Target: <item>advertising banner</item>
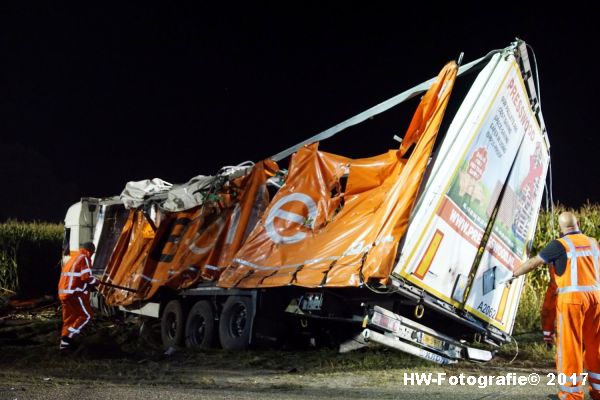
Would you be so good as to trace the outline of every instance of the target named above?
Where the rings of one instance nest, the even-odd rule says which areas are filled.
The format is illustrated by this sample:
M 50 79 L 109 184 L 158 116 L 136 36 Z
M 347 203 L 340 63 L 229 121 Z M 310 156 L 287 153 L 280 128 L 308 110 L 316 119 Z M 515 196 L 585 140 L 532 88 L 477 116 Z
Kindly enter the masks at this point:
M 512 59 L 494 71 L 486 86 L 476 89 L 482 92 L 474 104 L 464 106 L 472 108 L 461 133 L 466 129 L 470 137 L 461 148 L 451 149 L 463 155 L 455 158 L 454 164 L 445 166 L 451 171 L 437 200 L 421 207 L 430 207 L 419 221 L 412 221 L 424 227 L 413 233 L 419 237 L 403 253 L 394 272 L 451 304 L 462 308 L 468 295 L 467 306 L 478 315 L 505 330 L 511 323 L 512 312 L 506 312 L 506 305 L 518 298 L 520 283 L 505 293 L 496 283 L 510 275 L 510 271 L 522 261 L 526 242 L 534 229 L 548 158 L 541 132 L 534 115 L 529 106 L 528 96 L 516 62 Z M 477 259 L 478 250 L 484 241 L 484 235 L 497 204 L 501 205 L 483 257 L 485 261 L 477 271 L 475 281 L 470 277 Z M 485 271 L 494 267 L 493 279 Z M 502 323 L 497 320 L 500 313 Z M 483 281 L 487 282 L 484 290 Z
M 484 319 L 488 319 L 496 326 L 508 332 L 512 331 L 512 326 L 517 309 L 513 305 L 519 297 L 522 284 L 521 280 L 510 286 L 503 283 L 512 276 L 513 269 L 526 259 L 527 245 L 533 238 L 549 160 L 549 152 L 538 128 L 527 131 L 502 196 L 494 223 L 464 308 Z M 495 190 L 502 190 L 499 186 Z

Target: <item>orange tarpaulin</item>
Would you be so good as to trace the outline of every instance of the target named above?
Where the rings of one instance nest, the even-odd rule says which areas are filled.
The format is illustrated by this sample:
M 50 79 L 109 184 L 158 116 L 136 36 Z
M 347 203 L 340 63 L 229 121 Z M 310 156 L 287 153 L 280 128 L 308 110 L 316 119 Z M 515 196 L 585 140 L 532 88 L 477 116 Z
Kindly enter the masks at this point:
M 154 230 L 141 211 L 131 210 L 110 259 L 104 274 L 100 280 L 136 289 L 143 283 L 142 279 L 144 266 L 148 258 L 148 252 L 154 240 L 155 236 Z M 116 291 L 106 286 L 101 285 L 99 288 L 100 293 L 104 295 L 106 302 L 111 305 L 130 304 L 133 300 L 133 295 L 129 292 L 120 290 Z
M 250 173 L 225 184 L 219 192 L 214 194 L 214 201 L 192 209 L 175 213 L 166 213 L 155 231 L 142 210 L 132 210 L 119 238 L 102 280 L 117 285 L 137 290 L 135 293 L 103 286 L 101 291 L 109 305 L 129 305 L 136 301 L 149 299 L 160 287 L 165 286 L 175 289 L 183 289 L 194 285 L 199 282 L 216 280 L 224 268 L 230 264 L 234 255 L 259 219 L 268 204 L 268 193 L 266 189 L 266 180 L 276 172 L 278 166 L 270 160 L 256 164 Z
M 256 228 L 236 255 L 231 266 L 222 273 L 218 286 L 248 288 L 282 286 L 291 284 L 308 287 L 325 286 L 357 286 L 369 281 L 386 282 L 393 265 L 399 240 L 406 231 L 408 220 L 457 74 L 457 66 L 453 62 L 446 65 L 419 105 L 400 149 L 375 157 L 356 160 L 318 151 L 318 143 L 308 146 L 298 151 L 292 158 L 286 183 L 275 196 Z M 416 144 L 409 159 L 403 158 L 413 143 Z M 348 180 L 342 193 L 344 179 Z

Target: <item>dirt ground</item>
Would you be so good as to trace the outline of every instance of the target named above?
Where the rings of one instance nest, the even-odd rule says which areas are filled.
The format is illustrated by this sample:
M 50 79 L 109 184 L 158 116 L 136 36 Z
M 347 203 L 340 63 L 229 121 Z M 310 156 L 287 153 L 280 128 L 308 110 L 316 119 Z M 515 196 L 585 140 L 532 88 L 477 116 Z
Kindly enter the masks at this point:
M 519 354 L 511 364 L 516 348 L 512 346 L 502 350 L 492 362 L 484 364 L 463 362 L 449 367 L 443 367 L 385 348 L 371 348 L 340 355 L 335 349 L 272 350 L 264 349 L 240 352 L 229 352 L 217 349 L 203 352 L 195 352 L 178 349 L 169 355 L 165 354 L 151 328 L 140 329 L 140 320 L 136 318 L 112 319 L 97 318 L 74 355 L 64 356 L 58 353 L 60 318 L 58 304 L 50 302 L 42 303 L 32 310 L 9 310 L 0 315 L 0 399 L 153 399 L 287 399 L 306 398 L 356 399 L 373 398 L 458 399 L 543 398 L 555 392 L 555 387 L 546 385 L 546 374 L 552 372 L 552 354 L 537 346 L 522 345 Z M 420 385 L 405 381 L 405 377 L 412 373 L 444 374 L 448 377 L 461 374 L 474 377 L 514 373 L 515 377 L 528 376 L 533 372 L 540 374 L 542 380 L 539 385 L 505 386 L 451 385 L 447 380 L 438 384 Z

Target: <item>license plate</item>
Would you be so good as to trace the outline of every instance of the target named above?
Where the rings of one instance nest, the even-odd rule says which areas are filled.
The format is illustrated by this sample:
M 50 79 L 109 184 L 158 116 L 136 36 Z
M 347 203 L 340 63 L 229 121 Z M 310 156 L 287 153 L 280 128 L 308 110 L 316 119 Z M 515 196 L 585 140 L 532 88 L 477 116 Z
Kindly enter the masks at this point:
M 422 344 L 438 349 L 443 349 L 443 342 L 440 340 L 436 338 L 426 334 L 422 334 L 421 341 Z

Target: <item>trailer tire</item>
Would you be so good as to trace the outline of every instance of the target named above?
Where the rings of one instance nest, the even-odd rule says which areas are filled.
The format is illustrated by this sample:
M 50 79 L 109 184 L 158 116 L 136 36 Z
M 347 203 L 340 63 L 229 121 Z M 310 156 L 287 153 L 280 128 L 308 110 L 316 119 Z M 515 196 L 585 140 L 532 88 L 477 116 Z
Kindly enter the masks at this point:
M 244 350 L 248 348 L 250 342 L 252 327 L 252 323 L 255 311 L 252 299 L 250 297 L 236 296 L 232 296 L 226 300 L 221 313 L 219 325 L 219 338 L 223 349 L 230 350 Z
M 189 348 L 202 350 L 211 348 L 214 342 L 215 334 L 215 324 L 214 313 L 211 304 L 205 300 L 200 300 L 191 309 L 188 315 L 185 327 L 185 345 Z
M 166 305 L 161 318 L 161 337 L 163 345 L 165 349 L 172 347 L 181 345 L 183 339 L 184 327 L 183 309 L 181 303 L 177 300 L 171 300 Z

